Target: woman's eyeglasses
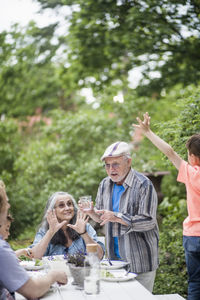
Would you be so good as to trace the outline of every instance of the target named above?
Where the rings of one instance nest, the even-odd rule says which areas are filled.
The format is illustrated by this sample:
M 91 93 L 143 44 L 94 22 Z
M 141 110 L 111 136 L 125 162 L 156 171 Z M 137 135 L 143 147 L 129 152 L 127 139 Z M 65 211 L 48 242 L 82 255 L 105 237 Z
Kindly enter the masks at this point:
M 65 208 L 66 206 L 69 207 L 73 206 L 73 203 L 70 201 L 66 202 L 62 202 L 55 206 L 56 209 L 57 207 L 61 209 Z

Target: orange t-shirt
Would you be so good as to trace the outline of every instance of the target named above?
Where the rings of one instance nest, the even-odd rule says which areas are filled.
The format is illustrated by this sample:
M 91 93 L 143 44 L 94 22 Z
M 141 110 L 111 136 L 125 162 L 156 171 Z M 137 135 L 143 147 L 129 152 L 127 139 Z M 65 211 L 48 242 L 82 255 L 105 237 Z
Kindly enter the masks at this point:
M 200 166 L 194 165 L 196 166 L 192 166 L 187 163 L 187 162 L 183 160 L 180 167 L 177 179 L 177 181 L 184 183 L 186 185 L 187 197 L 187 203 L 188 217 L 184 220 L 183 225 L 183 235 L 190 236 L 200 236 Z

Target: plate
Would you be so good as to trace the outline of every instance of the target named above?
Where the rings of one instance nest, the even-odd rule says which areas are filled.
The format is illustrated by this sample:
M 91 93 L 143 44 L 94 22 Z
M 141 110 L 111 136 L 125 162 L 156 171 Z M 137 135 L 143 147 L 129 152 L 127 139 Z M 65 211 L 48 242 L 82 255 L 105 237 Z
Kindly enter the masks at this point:
M 35 261 L 22 261 L 21 260 L 20 265 L 26 269 L 27 270 L 39 270 L 44 268 L 44 265 L 41 261 L 41 265 L 35 265 Z
M 48 260 L 46 261 L 60 261 L 67 260 L 67 256 L 63 254 L 64 255 L 57 255 L 47 256 L 43 256 L 42 260 L 43 259 L 44 261 Z
M 129 263 L 124 261 L 116 260 L 111 260 L 112 265 L 111 266 L 108 260 L 102 260 L 100 263 L 100 265 L 101 269 L 112 270 L 124 268 L 125 266 L 129 265 Z
M 101 274 L 101 280 L 113 282 L 119 282 L 128 281 L 134 279 L 137 275 L 138 274 L 132 273 L 128 273 L 126 276 L 126 271 L 124 270 L 112 270 L 114 271 L 101 270 L 105 272 Z

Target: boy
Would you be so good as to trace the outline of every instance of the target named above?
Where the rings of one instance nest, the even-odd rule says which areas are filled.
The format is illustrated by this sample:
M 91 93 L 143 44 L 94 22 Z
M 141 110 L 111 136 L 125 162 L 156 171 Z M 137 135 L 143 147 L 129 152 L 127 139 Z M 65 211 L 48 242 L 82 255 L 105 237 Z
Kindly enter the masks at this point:
M 134 128 L 139 128 L 142 132 L 159 150 L 164 153 L 178 170 L 178 174 L 177 181 L 184 183 L 186 187 L 187 195 L 187 202 L 188 216 L 183 223 L 183 246 L 184 246 L 186 262 L 188 274 L 188 300 L 200 300 L 200 134 L 195 134 L 187 141 L 186 146 L 188 153 L 188 163 L 181 158 L 172 148 L 172 147 L 151 131 L 150 126 L 150 116 L 145 112 L 143 121 L 137 118 L 139 125 L 133 124 Z

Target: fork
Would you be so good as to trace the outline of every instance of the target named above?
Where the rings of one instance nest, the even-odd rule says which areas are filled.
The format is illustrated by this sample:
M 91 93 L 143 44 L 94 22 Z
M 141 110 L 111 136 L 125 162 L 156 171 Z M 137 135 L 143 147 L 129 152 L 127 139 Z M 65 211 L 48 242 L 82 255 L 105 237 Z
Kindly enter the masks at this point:
M 56 283 L 56 289 L 61 299 L 61 300 L 65 300 L 64 299 L 61 292 L 60 287 L 58 283 Z
M 127 276 L 129 274 L 130 270 L 130 264 L 127 268 L 127 270 L 124 276 Z

